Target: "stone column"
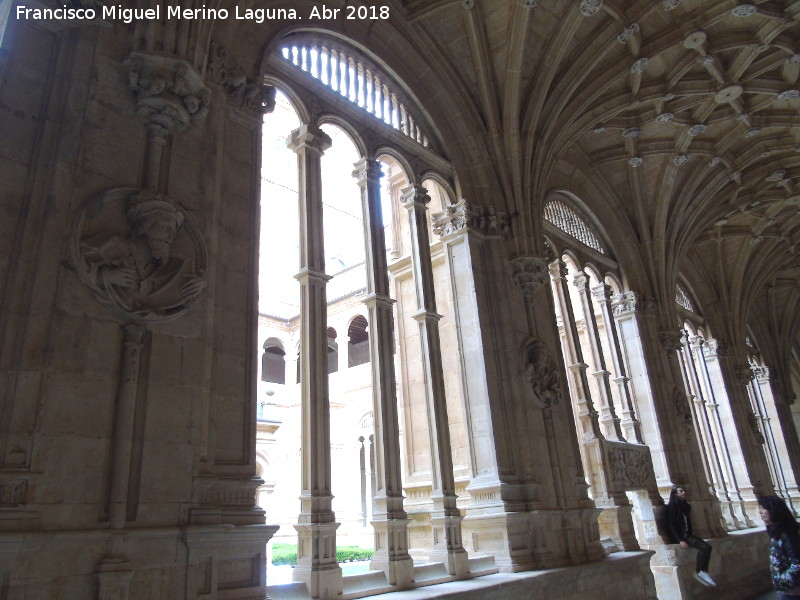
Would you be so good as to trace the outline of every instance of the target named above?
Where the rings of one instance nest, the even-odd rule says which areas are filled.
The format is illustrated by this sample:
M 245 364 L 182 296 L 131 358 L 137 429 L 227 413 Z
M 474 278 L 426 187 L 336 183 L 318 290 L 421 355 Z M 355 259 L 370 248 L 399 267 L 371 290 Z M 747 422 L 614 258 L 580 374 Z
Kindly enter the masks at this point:
M 424 187 L 410 186 L 402 189 L 402 200 L 408 212 L 412 247 L 411 254 L 418 310 L 414 317 L 418 324 L 422 349 L 423 370 L 427 374 L 425 389 L 428 411 L 428 427 L 432 442 L 432 498 L 434 507 L 431 517 L 434 545 L 430 560 L 442 561 L 451 575 L 462 577 L 468 573 L 468 562 L 461 538 L 461 514 L 456 505 L 456 498 L 444 382 L 438 326 L 441 316 L 436 311 L 433 274 L 427 220 L 427 203 L 431 201 Z
M 589 473 L 595 502 L 602 510 L 599 521 L 601 537 L 610 537 L 624 550 L 639 550 L 634 534 L 631 513 L 632 508 L 625 493 L 612 492 L 607 469 L 603 445 L 604 436 L 601 431 L 597 412 L 594 407 L 586 374 L 588 366 L 584 363 L 583 356 L 566 279 L 567 272 L 565 263 L 559 259 L 550 264 L 549 268 L 555 296 L 560 308 L 565 331 L 566 345 L 566 359 L 577 397 L 575 401 L 582 428 L 583 455 L 586 462 L 584 467 Z
M 725 529 L 718 501 L 709 491 L 706 476 L 702 469 L 703 459 L 692 418 L 690 402 L 684 385 L 678 353 L 682 348 L 683 331 L 676 329 L 662 329 L 656 335 L 666 362 L 663 369 L 659 371 L 653 357 L 647 357 L 654 368 L 650 379 L 661 386 L 655 390 L 657 415 L 661 426 L 666 457 L 672 483 L 688 487 L 693 508 L 693 527 L 698 537 L 709 538 L 724 535 Z M 665 398 L 670 397 L 668 402 L 658 403 L 658 396 L 662 394 Z
M 375 445 L 375 496 L 373 500 L 373 525 L 375 541 L 375 553 L 369 568 L 383 570 L 390 584 L 403 588 L 409 587 L 413 579 L 413 564 L 408 552 L 408 518 L 403 506 L 399 433 L 399 421 L 393 351 L 394 336 L 393 303 L 390 294 L 380 194 L 381 165 L 377 160 L 364 158 L 355 163 L 354 175 L 361 191 L 367 277 L 365 303 L 368 309 L 370 361 L 372 373 L 372 385 Z
M 737 464 L 743 466 L 743 460 L 737 437 L 731 436 L 730 427 L 731 423 L 730 402 L 722 382 L 717 355 L 727 353 L 727 346 L 719 340 L 709 339 L 704 341 L 701 353 L 698 353 L 698 362 L 701 367 L 701 375 L 708 389 L 708 397 L 706 403 L 711 423 L 711 427 L 720 443 L 720 448 L 726 480 L 730 482 L 732 502 L 731 510 L 733 514 L 732 519 L 738 528 L 747 528 L 755 526 L 746 509 L 740 486 L 742 475 L 746 479 L 744 471 L 737 468 Z
M 745 476 L 751 486 L 751 498 L 774 493 L 767 458 L 762 445 L 764 441 L 758 429 L 753 404 L 748 393 L 748 387 L 754 375 L 749 365 L 743 359 L 737 360 L 731 351 L 719 354 L 718 359 L 723 381 L 729 400 L 733 426 L 739 441 L 744 464 Z
M 112 529 L 122 529 L 125 525 L 128 511 L 129 481 L 131 469 L 131 457 L 134 433 L 134 415 L 136 407 L 136 398 L 139 386 L 140 366 L 145 328 L 139 324 L 123 325 L 124 337 L 122 343 L 122 352 L 119 385 L 114 415 L 113 453 L 109 496 L 108 519 Z
M 753 377 L 750 384 L 754 399 L 758 407 L 765 441 L 764 446 L 774 462 L 775 477 L 773 479 L 773 484 L 780 496 L 790 502 L 792 487 L 796 488 L 791 471 L 784 468 L 788 453 L 781 436 L 776 434 L 775 429 L 780 430 L 780 423 L 775 422 L 777 417 L 769 385 L 770 371 L 765 365 L 754 365 L 752 369 Z
M 572 378 L 573 388 L 576 392 L 577 415 L 582 426 L 583 442 L 593 439 L 603 438 L 596 410 L 591 395 L 587 374 L 588 365 L 584 361 L 572 305 L 566 280 L 567 272 L 566 264 L 562 260 L 558 259 L 548 265 L 555 298 L 561 313 L 565 332 L 566 356 L 567 367 Z
M 792 500 L 795 514 L 800 510 L 798 487 L 800 469 L 797 464 L 800 459 L 800 453 L 794 449 L 800 447 L 800 443 L 791 412 L 790 405 L 783 394 L 783 386 L 779 385 L 778 379 L 773 369 L 769 369 L 759 381 L 765 396 L 771 398 L 775 413 L 776 419 L 779 425 L 778 443 L 786 448 L 785 454 L 787 462 L 787 476 L 791 478 L 789 486 L 790 499 Z
M 718 440 L 714 437 L 706 405 L 707 389 L 703 386 L 696 362 L 698 355 L 702 356 L 702 337 L 698 336 L 689 337 L 685 335 L 682 339 L 683 345 L 680 356 L 687 388 L 690 392 L 689 397 L 698 434 L 698 441 L 704 454 L 706 468 L 708 472 L 709 481 L 720 502 L 721 509 L 729 529 L 736 529 L 735 519 L 729 522 L 728 517 L 732 517 L 730 510 L 730 498 L 728 494 L 724 473 L 721 465 Z
M 594 298 L 601 308 L 606 333 L 611 354 L 615 375 L 614 381 L 617 385 L 620 399 L 623 403 L 621 425 L 624 429 L 628 440 L 643 444 L 641 429 L 634 405 L 633 396 L 630 385 L 630 380 L 626 373 L 625 363 L 611 304 L 611 287 L 603 282 L 591 289 Z
M 321 167 L 321 156 L 331 145 L 331 139 L 315 125 L 305 124 L 292 132 L 286 144 L 298 154 L 300 241 L 300 271 L 296 277 L 301 285 L 301 346 L 300 356 L 302 424 L 302 473 L 301 510 L 296 527 L 298 534 L 298 562 L 293 572 L 293 580 L 305 582 L 311 598 L 334 598 L 342 593 L 341 569 L 336 559 L 336 530 L 338 526 L 332 507 L 331 476 L 330 421 L 327 367 L 327 311 L 326 284 L 330 278 L 325 272 Z
M 584 315 L 588 340 L 594 364 L 597 370 L 593 374 L 598 381 L 601 422 L 604 426 L 607 438 L 618 441 L 624 441 L 620 425 L 620 420 L 615 411 L 609 378 L 611 373 L 607 370 L 596 319 L 589 292 L 589 276 L 583 272 L 577 272 L 574 277 L 573 281 L 578 291 Z

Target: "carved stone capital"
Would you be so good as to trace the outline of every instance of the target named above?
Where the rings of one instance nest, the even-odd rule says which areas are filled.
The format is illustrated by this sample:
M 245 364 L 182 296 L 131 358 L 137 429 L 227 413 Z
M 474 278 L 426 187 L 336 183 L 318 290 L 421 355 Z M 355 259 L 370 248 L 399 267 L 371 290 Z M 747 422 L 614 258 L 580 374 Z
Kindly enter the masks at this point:
M 210 93 L 204 84 L 201 76 L 189 63 L 177 58 L 139 53 L 132 53 L 127 62 L 129 88 L 133 94 L 137 114 L 143 118 L 147 125 L 156 125 L 166 133 L 173 133 L 185 129 L 190 123 L 203 117 L 207 111 Z
M 684 332 L 681 330 L 663 330 L 659 332 L 659 341 L 663 349 L 667 352 L 672 352 L 680 350 L 682 346 L 682 341 L 684 337 Z
M 291 150 L 298 154 L 310 151 L 320 156 L 333 145 L 330 137 L 318 127 L 312 124 L 304 124 L 292 131 L 287 140 L 287 147 Z
M 487 237 L 506 237 L 509 230 L 506 213 L 497 211 L 493 206 L 473 205 L 463 199 L 443 211 L 432 215 L 434 232 L 441 236 L 449 235 L 465 229 L 481 234 Z
M 657 308 L 657 301 L 651 297 L 644 297 L 631 290 L 619 294 L 614 297 L 612 302 L 613 310 L 615 316 L 620 316 L 632 313 L 653 314 Z
M 575 287 L 582 291 L 588 291 L 588 287 L 590 280 L 589 276 L 583 271 L 579 271 L 573 275 L 573 283 Z
M 534 340 L 527 345 L 525 352 L 525 361 L 524 374 L 532 400 L 538 408 L 548 408 L 560 401 L 561 392 L 560 387 L 560 374 L 556 366 L 556 362 L 547 345 L 538 340 Z
M 360 186 L 364 187 L 370 182 L 375 183 L 379 183 L 380 179 L 383 175 L 380 162 L 373 159 L 361 158 L 354 164 L 354 168 L 352 175 Z
M 514 281 L 525 297 L 526 301 L 530 301 L 538 290 L 543 286 L 547 284 L 549 280 L 548 264 L 546 259 L 541 257 L 528 256 L 516 257 L 510 261 L 513 271 Z
M 441 236 L 447 236 L 452 235 L 466 229 L 472 216 L 472 211 L 467 205 L 466 201 L 463 199 L 457 203 L 446 207 L 444 211 L 431 214 L 432 227 L 434 234 Z
M 161 322 L 179 317 L 196 304 L 206 291 L 206 249 L 200 234 L 183 209 L 167 196 L 154 191 L 129 188 L 115 188 L 91 200 L 80 209 L 71 245 L 72 260 L 78 276 L 99 303 L 116 313 L 135 322 Z
M 770 369 L 766 366 L 760 366 L 753 369 L 754 376 L 758 382 L 766 382 L 770 380 L 771 376 Z
M 704 337 L 697 335 L 696 336 L 692 336 L 688 338 L 689 347 L 693 350 L 697 350 L 702 348 L 704 343 Z
M 225 48 L 212 41 L 210 47 L 207 71 L 207 78 L 225 90 L 228 102 L 233 105 L 241 108 L 255 116 L 259 116 L 273 111 L 275 106 L 276 89 L 271 86 L 248 79 L 243 68 L 231 61 Z
M 566 277 L 568 272 L 567 266 L 562 260 L 558 259 L 549 263 L 548 267 L 550 274 L 552 280 L 560 284 Z
M 427 210 L 427 205 L 430 203 L 431 199 L 427 192 L 427 189 L 421 186 L 412 185 L 404 188 L 401 191 L 401 200 L 404 206 L 409 210 L 415 209 Z
M 703 347 L 704 356 L 708 358 L 728 356 L 730 351 L 728 344 L 724 341 L 716 338 L 712 338 L 705 341 Z
M 591 288 L 591 292 L 592 296 L 596 302 L 601 303 L 610 301 L 612 292 L 612 287 L 604 283 L 601 283 Z

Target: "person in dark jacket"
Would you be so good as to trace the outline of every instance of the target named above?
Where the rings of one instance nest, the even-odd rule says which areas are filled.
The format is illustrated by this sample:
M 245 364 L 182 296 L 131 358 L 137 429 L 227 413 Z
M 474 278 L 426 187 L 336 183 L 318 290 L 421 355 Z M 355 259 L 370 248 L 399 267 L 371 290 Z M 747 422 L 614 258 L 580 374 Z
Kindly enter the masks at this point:
M 686 498 L 685 489 L 681 486 L 674 486 L 671 492 L 669 501 L 667 505 L 667 512 L 669 528 L 674 539 L 684 548 L 692 547 L 698 550 L 695 577 L 699 582 L 706 586 L 712 587 L 717 585 L 708 573 L 708 569 L 712 548 L 706 541 L 693 535 L 691 517 L 691 507 Z
M 773 496 L 758 497 L 759 513 L 771 538 L 770 553 L 770 567 L 774 587 L 781 595 L 782 600 L 797 600 L 800 596 L 800 537 L 798 533 L 800 527 L 789 509 L 781 498 Z

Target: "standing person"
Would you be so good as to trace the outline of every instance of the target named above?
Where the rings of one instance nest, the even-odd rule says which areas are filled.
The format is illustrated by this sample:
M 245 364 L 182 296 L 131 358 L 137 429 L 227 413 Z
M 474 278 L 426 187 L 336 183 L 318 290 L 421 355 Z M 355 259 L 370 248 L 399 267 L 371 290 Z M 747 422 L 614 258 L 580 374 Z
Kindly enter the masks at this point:
M 800 537 L 798 533 L 800 526 L 782 499 L 775 496 L 758 497 L 759 512 L 771 539 L 770 554 L 770 568 L 774 587 L 781 595 L 782 600 L 800 599 Z
M 692 547 L 698 550 L 695 578 L 704 585 L 711 587 L 717 585 L 707 572 L 712 549 L 706 541 L 693 535 L 691 517 L 691 507 L 686 498 L 685 489 L 681 486 L 673 486 L 667 508 L 669 528 L 674 538 L 684 548 Z

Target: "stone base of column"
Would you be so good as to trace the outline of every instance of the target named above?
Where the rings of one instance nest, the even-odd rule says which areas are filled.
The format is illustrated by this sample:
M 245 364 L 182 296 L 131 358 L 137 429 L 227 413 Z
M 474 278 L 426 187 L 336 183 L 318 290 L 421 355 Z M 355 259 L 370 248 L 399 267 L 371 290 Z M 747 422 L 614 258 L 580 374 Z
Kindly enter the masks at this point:
M 266 596 L 266 545 L 278 529 L 278 525 L 251 525 L 238 527 L 222 526 L 187 526 L 182 529 L 182 537 L 188 553 L 186 569 L 186 598 L 194 600 L 206 597 L 225 598 L 258 598 Z M 167 596 L 174 597 L 173 593 L 154 590 L 152 594 L 142 595 L 141 591 L 131 590 L 130 598 Z M 133 545 L 127 542 L 124 551 L 135 565 L 136 561 L 128 547 Z M 248 573 L 250 577 L 243 577 L 242 573 Z M 151 552 L 156 548 L 150 547 Z
M 309 594 L 312 598 L 324 600 L 340 596 L 343 591 L 342 571 L 336 558 L 336 533 L 339 523 L 302 523 L 293 525 L 298 533 L 298 559 L 297 564 L 292 573 L 293 581 L 305 583 Z
M 537 510 L 530 513 L 532 552 L 536 568 L 549 568 L 581 563 L 599 559 L 606 554 L 600 543 L 598 524 L 599 508 L 577 508 L 569 510 Z
M 442 562 L 449 574 L 457 578 L 464 578 L 469 572 L 468 555 L 462 544 L 461 535 L 461 523 L 463 518 L 459 516 L 431 516 L 430 520 L 433 531 L 433 548 L 428 559 L 432 562 Z
M 737 510 L 738 507 L 736 502 L 728 500 L 721 500 L 720 505 L 722 516 L 726 524 L 727 531 L 733 531 L 745 528 L 745 525 L 740 520 Z
M 265 511 L 261 508 L 253 505 L 253 499 L 257 492 L 258 487 L 264 483 L 260 477 L 228 477 L 209 475 L 195 477 L 194 483 L 193 500 L 195 504 L 189 511 L 189 521 L 191 525 L 213 525 L 218 524 L 251 525 L 263 524 L 265 520 Z
M 640 549 L 635 533 L 632 517 L 633 506 L 625 500 L 611 497 L 597 502 L 598 506 L 601 510 L 598 520 L 599 533 L 601 541 L 608 539 L 621 550 L 628 551 L 634 551 Z
M 645 549 L 652 549 L 656 546 L 670 543 L 670 535 L 667 530 L 666 508 L 657 490 L 635 490 L 630 493 L 633 502 L 635 518 L 635 526 L 638 533 L 637 537 Z
M 472 515 L 470 507 L 462 523 L 463 534 L 471 554 L 476 556 L 489 555 L 494 557 L 495 565 L 501 572 L 515 572 L 533 570 L 536 566 L 531 552 L 528 526 L 529 512 L 488 512 Z
M 383 570 L 388 583 L 400 589 L 410 588 L 414 581 L 413 562 L 408 552 L 408 529 L 409 519 L 392 519 L 390 520 L 375 520 L 371 522 L 374 532 L 375 553 L 370 563 L 370 570 Z
M 98 586 L 97 600 L 125 600 L 129 599 L 130 584 L 133 574 L 132 564 L 123 555 L 107 555 L 102 558 L 95 569 L 95 576 Z
M 721 513 L 719 500 L 713 499 L 707 499 L 697 500 L 689 498 L 692 508 L 692 526 L 694 535 L 704 539 L 720 537 L 726 535 L 726 525 Z

